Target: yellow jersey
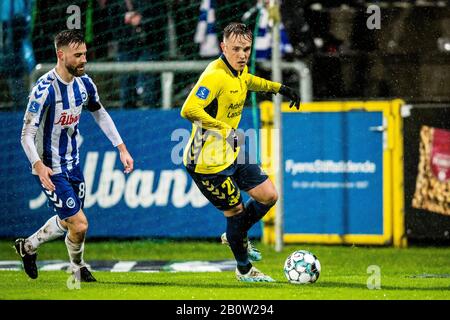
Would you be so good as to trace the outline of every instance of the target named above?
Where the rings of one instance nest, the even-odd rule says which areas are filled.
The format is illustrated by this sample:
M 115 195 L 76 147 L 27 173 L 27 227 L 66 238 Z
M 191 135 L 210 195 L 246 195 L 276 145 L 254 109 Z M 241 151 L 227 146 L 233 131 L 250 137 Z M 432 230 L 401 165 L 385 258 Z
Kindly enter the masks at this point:
M 253 91 L 261 91 L 277 93 L 282 84 L 274 82 L 249 74 L 247 66 L 240 72 L 234 70 L 223 55 L 210 63 L 201 75 L 182 107 L 181 112 L 182 117 L 186 118 L 193 123 L 190 139 L 184 151 L 183 160 L 185 166 L 196 173 L 211 174 L 217 173 L 225 169 L 234 162 L 239 152 L 239 147 L 235 149 L 225 141 L 232 129 L 237 129 L 240 121 L 248 90 Z

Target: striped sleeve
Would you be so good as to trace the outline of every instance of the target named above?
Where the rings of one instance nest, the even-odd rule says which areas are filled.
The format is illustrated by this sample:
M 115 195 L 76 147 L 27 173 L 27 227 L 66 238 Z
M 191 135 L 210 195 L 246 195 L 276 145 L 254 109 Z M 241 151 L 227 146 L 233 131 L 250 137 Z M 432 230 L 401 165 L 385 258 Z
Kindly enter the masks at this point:
M 51 84 L 51 80 L 41 80 L 34 86 L 29 96 L 28 102 L 24 117 L 24 124 L 32 124 L 37 127 L 40 125 L 45 108 L 49 106 L 51 102 L 51 95 L 49 95 L 49 88 Z
M 23 125 L 21 135 L 21 144 L 30 163 L 33 166 L 40 158 L 35 145 L 35 137 L 36 135 L 46 109 L 52 102 L 50 101 L 54 95 L 49 94 L 49 88 L 51 84 L 51 79 L 46 79 L 38 82 L 29 95 L 29 99 L 23 121 Z
M 81 77 L 81 79 L 86 89 L 88 94 L 88 103 L 87 107 L 89 111 L 93 112 L 98 110 L 102 107 L 101 106 L 100 100 L 97 88 L 95 84 L 91 78 L 87 75 L 85 75 Z

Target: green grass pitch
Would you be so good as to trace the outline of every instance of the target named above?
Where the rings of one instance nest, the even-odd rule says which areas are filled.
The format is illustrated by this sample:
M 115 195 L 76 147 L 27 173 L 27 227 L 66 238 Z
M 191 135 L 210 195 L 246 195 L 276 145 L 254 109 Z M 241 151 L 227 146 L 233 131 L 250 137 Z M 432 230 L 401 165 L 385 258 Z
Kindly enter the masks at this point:
M 404 300 L 408 299 L 421 300 L 450 300 L 450 249 L 446 247 L 415 247 L 404 249 L 381 247 L 308 245 L 310 244 L 286 245 L 281 253 L 275 252 L 272 247 L 256 243 L 263 253 L 263 261 L 254 264 L 259 269 L 277 279 L 277 283 L 238 283 L 233 272 L 164 272 L 150 273 L 128 272 L 93 272 L 99 282 L 93 283 L 82 283 L 78 290 L 70 289 L 67 284 L 69 275 L 63 271 L 40 271 L 38 280 L 30 280 L 23 271 L 0 271 L 0 300 L 28 299 L 35 300 L 39 299 L 62 300 L 92 299 L 101 300 L 105 299 L 196 300 L 332 300 Z M 231 249 L 216 242 L 174 241 L 92 241 L 88 240 L 85 247 L 85 260 L 166 260 L 179 261 L 232 259 Z M 319 279 L 316 283 L 307 285 L 294 285 L 287 282 L 283 273 L 284 260 L 291 252 L 298 249 L 306 249 L 316 254 L 322 264 L 322 271 Z M 58 240 L 44 245 L 39 249 L 38 260 L 68 259 L 64 241 Z M 12 248 L 12 241 L 1 240 L 0 245 L 0 260 L 20 260 Z M 380 271 L 380 289 L 369 289 L 367 284 L 373 274 L 368 272 L 368 266 L 378 266 Z

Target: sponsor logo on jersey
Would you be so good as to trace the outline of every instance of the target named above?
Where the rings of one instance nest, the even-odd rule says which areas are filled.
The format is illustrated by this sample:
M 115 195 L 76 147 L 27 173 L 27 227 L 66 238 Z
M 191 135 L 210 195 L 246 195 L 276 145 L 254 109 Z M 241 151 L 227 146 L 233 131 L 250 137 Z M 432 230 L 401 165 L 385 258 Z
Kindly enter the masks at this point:
M 201 99 L 206 100 L 210 92 L 211 91 L 207 88 L 203 86 L 200 86 L 197 91 L 195 95 Z
M 80 115 L 77 115 L 75 116 L 71 114 L 67 114 L 66 112 L 63 112 L 58 120 L 53 124 L 60 124 L 61 126 L 65 126 L 70 125 L 74 123 L 79 121 Z
M 242 109 L 244 105 L 245 101 L 245 100 L 242 101 L 238 103 L 228 105 L 228 110 L 227 117 L 230 118 L 236 117 L 241 115 L 243 110 Z

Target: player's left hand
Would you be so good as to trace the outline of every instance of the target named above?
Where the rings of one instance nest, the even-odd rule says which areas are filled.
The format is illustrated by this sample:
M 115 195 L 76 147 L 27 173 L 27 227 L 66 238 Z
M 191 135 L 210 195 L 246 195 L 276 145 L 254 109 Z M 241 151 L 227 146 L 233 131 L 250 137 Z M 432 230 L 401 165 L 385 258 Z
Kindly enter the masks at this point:
M 128 174 L 129 173 L 133 170 L 134 166 L 134 161 L 129 152 L 125 149 L 120 151 L 120 159 L 124 167 L 124 173 Z
M 288 98 L 291 102 L 289 107 L 292 108 L 292 106 L 295 106 L 299 111 L 300 105 L 300 97 L 295 90 L 287 86 L 283 85 L 281 85 L 280 89 L 278 93 L 279 93 Z

